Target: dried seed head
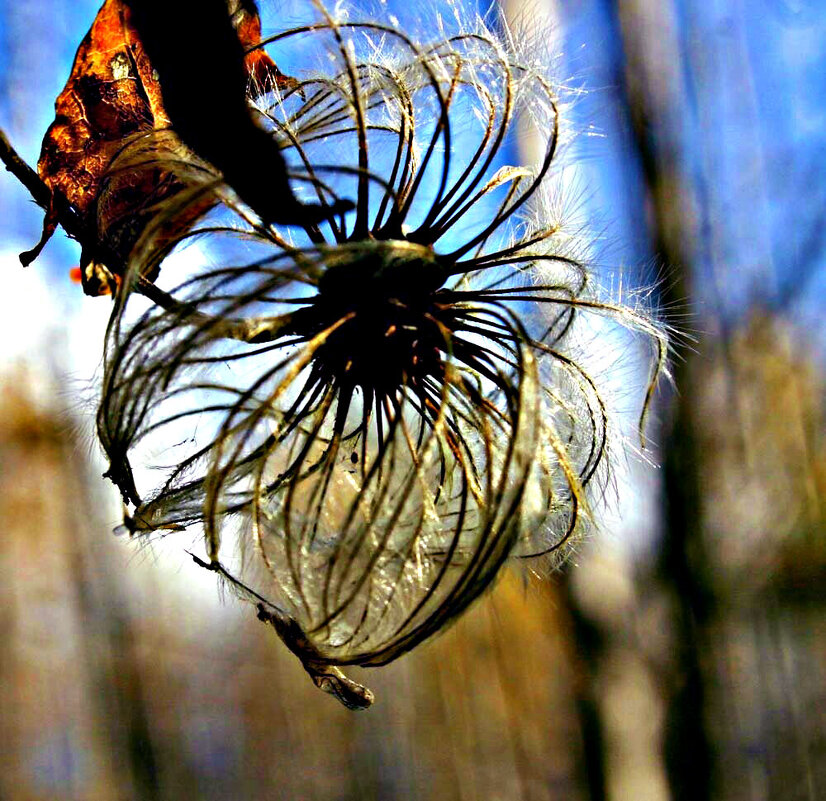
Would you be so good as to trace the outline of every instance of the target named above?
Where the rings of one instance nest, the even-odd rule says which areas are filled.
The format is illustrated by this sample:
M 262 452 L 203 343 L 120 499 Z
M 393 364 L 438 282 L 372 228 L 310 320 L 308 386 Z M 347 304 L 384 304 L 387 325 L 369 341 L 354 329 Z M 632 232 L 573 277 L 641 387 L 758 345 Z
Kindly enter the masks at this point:
M 135 297 L 121 293 L 109 330 L 98 433 L 111 463 L 110 475 L 134 507 L 128 522 L 137 534 L 202 524 L 212 564 L 229 563 L 221 546 L 230 531 L 243 551 L 238 563 L 222 572 L 251 598 L 296 620 L 317 664 L 384 664 L 436 632 L 490 585 L 508 557 L 561 553 L 581 524 L 588 491 L 606 460 L 608 413 L 599 381 L 578 360 L 568 340 L 582 314 L 602 314 L 651 338 L 657 353 L 650 391 L 663 365 L 665 342 L 662 332 L 639 312 L 597 300 L 586 270 L 557 220 L 542 219 L 542 199 L 560 139 L 557 99 L 547 79 L 513 60 L 495 38 L 483 31 L 455 35 L 430 46 L 381 24 L 341 22 L 325 17 L 320 23 L 278 35 L 282 44 L 294 39 L 313 50 L 331 48 L 337 72 L 304 80 L 260 110 L 290 162 L 292 179 L 328 207 L 350 196 L 354 212 L 289 233 L 263 224 L 215 176 L 181 161 L 191 192 L 163 209 L 133 252 L 132 275 L 167 253 L 172 222 L 208 197 L 221 200 L 220 209 L 195 232 L 212 245 L 219 266 L 202 266 L 148 309 L 135 311 Z M 505 143 L 522 101 L 547 115 L 548 150 L 537 170 L 500 165 Z M 144 497 L 132 473 L 135 454 L 165 459 L 162 481 Z M 377 45 L 364 60 L 355 55 L 365 36 Z

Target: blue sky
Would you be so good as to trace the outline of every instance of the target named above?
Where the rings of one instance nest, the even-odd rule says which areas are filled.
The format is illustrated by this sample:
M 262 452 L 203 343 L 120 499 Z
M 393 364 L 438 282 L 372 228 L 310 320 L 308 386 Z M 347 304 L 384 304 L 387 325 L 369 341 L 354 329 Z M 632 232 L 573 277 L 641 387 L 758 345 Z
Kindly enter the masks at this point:
M 653 0 L 637 3 L 643 27 L 647 8 L 658 9 L 673 21 L 672 46 L 664 51 L 663 71 L 676 74 L 680 93 L 661 132 L 693 197 L 695 294 L 690 309 L 695 318 L 738 317 L 751 302 L 769 303 L 792 296 L 793 313 L 821 338 L 820 318 L 826 289 L 824 214 L 826 187 L 826 20 L 817 0 Z M 561 19 L 556 42 L 563 52 L 561 74 L 569 84 L 588 91 L 574 109 L 575 124 L 584 134 L 577 145 L 588 208 L 611 243 L 604 256 L 631 273 L 668 273 L 669 265 L 656 264 L 646 229 L 644 189 L 631 138 L 622 85 L 623 63 L 611 0 L 555 0 Z M 53 100 L 65 82 L 76 47 L 97 11 L 99 0 L 31 0 L 25 3 L 0 1 L 0 125 L 31 164 L 36 160 L 40 140 L 53 115 Z M 8 247 L 28 247 L 38 238 L 41 216 L 9 176 L 0 178 L 0 240 Z M 87 303 L 66 279 L 67 270 L 77 262 L 78 248 L 59 234 L 31 269 L 49 275 L 59 304 Z M 394 15 L 403 27 L 435 21 L 439 0 L 374 0 L 353 5 L 378 17 Z M 308 16 L 305 0 L 285 0 L 277 5 L 263 3 L 265 28 L 272 31 Z M 3 270 L 20 269 L 14 264 L 3 264 Z M 444 14 L 454 13 L 442 3 Z
M 802 268 L 794 264 L 823 210 L 826 181 L 826 17 L 818 8 L 819 0 L 677 0 L 672 6 L 682 53 L 675 53 L 694 102 L 679 110 L 685 127 L 680 157 L 689 173 L 700 168 L 713 185 L 713 208 L 722 224 L 726 259 L 742 265 L 747 274 L 759 273 L 769 256 L 781 282 L 785 271 Z M 99 0 L 35 0 L 25 3 L 0 2 L 0 123 L 30 162 L 36 159 L 40 137 L 52 118 L 52 102 L 65 81 L 74 51 L 99 7 Z M 623 226 L 640 181 L 627 157 L 629 145 L 617 78 L 622 66 L 614 26 L 606 0 L 560 0 L 567 77 L 591 93 L 577 111 L 582 126 L 591 125 L 605 134 L 608 143 L 597 148 L 601 161 L 593 170 L 607 215 Z M 377 1 L 353 4 L 377 16 L 395 14 L 403 28 L 434 17 L 434 2 Z M 19 235 L 37 230 L 37 222 L 4 181 L 0 188 L 6 237 L 11 226 Z M 263 4 L 265 26 L 271 30 L 306 17 L 306 2 L 287 0 L 276 5 Z M 640 254 L 631 235 L 630 252 Z

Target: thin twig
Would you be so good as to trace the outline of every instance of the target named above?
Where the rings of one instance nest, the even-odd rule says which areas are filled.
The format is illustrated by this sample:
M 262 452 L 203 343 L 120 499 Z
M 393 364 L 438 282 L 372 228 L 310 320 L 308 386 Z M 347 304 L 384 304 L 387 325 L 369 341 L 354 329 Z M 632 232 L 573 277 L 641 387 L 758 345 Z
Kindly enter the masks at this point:
M 111 255 L 103 244 L 97 241 L 94 235 L 83 222 L 77 212 L 62 195 L 53 193 L 37 172 L 28 165 L 10 143 L 4 132 L 0 128 L 0 158 L 8 171 L 13 174 L 29 192 L 35 202 L 56 220 L 70 237 L 80 242 L 82 246 L 102 256 Z M 28 260 L 23 260 L 24 265 L 29 264 Z
M 85 246 L 94 242 L 95 238 L 90 232 L 77 213 L 62 195 L 54 194 L 34 169 L 29 166 L 15 150 L 2 130 L 0 128 L 0 158 L 6 166 L 7 171 L 11 172 L 29 192 L 35 201 L 46 213 L 43 228 L 43 235 L 35 248 L 19 255 L 22 266 L 28 266 L 39 254 L 53 233 L 55 225 L 59 223 L 70 237 L 75 239 Z M 95 251 L 103 250 L 96 244 Z
M 0 128 L 0 157 L 5 165 L 7 170 L 13 174 L 29 192 L 34 200 L 44 209 L 48 209 L 51 201 L 52 193 L 36 172 L 22 159 L 10 143 L 4 132 Z M 73 222 L 69 222 L 69 226 L 73 228 Z

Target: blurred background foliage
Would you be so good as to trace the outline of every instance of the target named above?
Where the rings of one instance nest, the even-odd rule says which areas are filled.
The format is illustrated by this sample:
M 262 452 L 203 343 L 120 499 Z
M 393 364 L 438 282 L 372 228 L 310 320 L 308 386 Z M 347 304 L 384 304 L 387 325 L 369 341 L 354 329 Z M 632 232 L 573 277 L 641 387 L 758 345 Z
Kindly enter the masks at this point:
M 694 339 L 676 355 L 676 392 L 664 392 L 653 432 L 661 471 L 630 465 L 601 527 L 563 571 L 546 579 L 513 571 L 451 631 L 368 679 L 379 700 L 369 713 L 354 716 L 312 687 L 296 660 L 234 600 L 221 604 L 210 576 L 203 577 L 178 547 L 144 547 L 110 536 L 120 510 L 99 475 L 84 398 L 98 362 L 108 302 L 83 298 L 65 276 L 78 257 L 74 244 L 62 238 L 24 273 L 15 256 L 37 240 L 41 216 L 10 177 L 0 180 L 0 532 L 0 799 L 418 799 L 807 800 L 826 797 L 826 452 L 823 306 L 826 180 L 826 20 L 820 0 L 506 0 L 502 7 L 519 37 L 534 37 L 571 88 L 587 90 L 572 112 L 583 133 L 574 146 L 575 184 L 586 187 L 588 213 L 609 222 L 610 260 L 638 284 L 652 281 L 669 321 Z M 0 2 L 0 124 L 31 164 L 77 45 L 97 10 L 98 0 Z M 283 28 L 303 15 L 300 0 L 281 0 L 265 10 L 265 30 Z M 422 15 L 421 7 L 390 0 L 370 6 L 373 14 Z M 528 135 L 516 143 L 530 156 Z

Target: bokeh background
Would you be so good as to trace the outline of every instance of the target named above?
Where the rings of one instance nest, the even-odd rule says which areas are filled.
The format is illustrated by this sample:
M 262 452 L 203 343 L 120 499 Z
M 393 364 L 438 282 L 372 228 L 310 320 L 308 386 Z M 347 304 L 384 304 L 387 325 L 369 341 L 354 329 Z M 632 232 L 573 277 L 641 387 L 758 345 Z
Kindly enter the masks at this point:
M 569 115 L 579 135 L 569 149 L 565 180 L 599 231 L 606 282 L 621 268 L 624 282 L 651 287 L 669 322 L 684 332 L 673 366 L 677 390 L 661 391 L 651 431 L 658 470 L 633 459 L 621 466 L 617 491 L 601 512 L 601 524 L 564 569 L 547 578 L 515 570 L 450 631 L 387 668 L 361 675 L 379 697 L 368 713 L 348 713 L 313 687 L 297 662 L 236 600 L 220 597 L 210 576 L 192 565 L 180 541 L 143 546 L 111 534 L 121 515 L 92 438 L 94 387 L 109 303 L 84 297 L 66 276 L 79 257 L 76 245 L 59 234 L 36 263 L 23 271 L 16 256 L 37 241 L 42 215 L 9 174 L 0 174 L 0 800 L 76 799 L 386 799 L 688 801 L 813 801 L 826 797 L 826 477 L 824 311 L 826 287 L 826 17 L 821 0 L 503 0 L 502 10 L 519 40 L 532 40 L 576 100 Z M 34 163 L 76 47 L 97 11 L 98 0 L 1 0 L 0 5 L 0 126 L 29 163 Z M 435 21 L 434 0 L 386 0 L 366 10 L 405 26 Z M 264 0 L 265 30 L 278 30 L 307 16 L 301 0 Z M 534 139 L 527 127 L 509 146 L 530 160 Z

